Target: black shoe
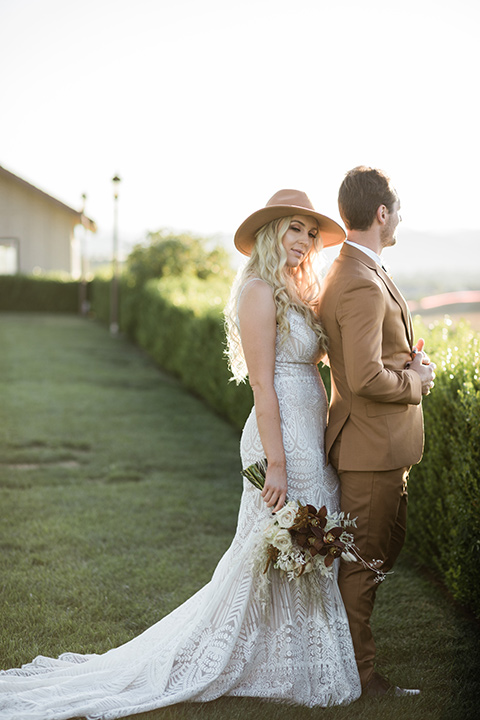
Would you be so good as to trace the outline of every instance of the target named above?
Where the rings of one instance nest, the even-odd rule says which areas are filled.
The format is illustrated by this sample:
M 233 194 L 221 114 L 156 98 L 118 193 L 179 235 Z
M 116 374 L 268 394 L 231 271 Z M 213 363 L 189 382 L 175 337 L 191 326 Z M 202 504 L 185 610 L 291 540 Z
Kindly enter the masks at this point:
M 374 672 L 370 680 L 363 690 L 363 696 L 370 697 L 380 697 L 390 695 L 398 697 L 405 696 L 413 696 L 421 694 L 419 689 L 406 689 L 395 686 L 390 683 L 387 678 L 383 677 L 379 673 Z

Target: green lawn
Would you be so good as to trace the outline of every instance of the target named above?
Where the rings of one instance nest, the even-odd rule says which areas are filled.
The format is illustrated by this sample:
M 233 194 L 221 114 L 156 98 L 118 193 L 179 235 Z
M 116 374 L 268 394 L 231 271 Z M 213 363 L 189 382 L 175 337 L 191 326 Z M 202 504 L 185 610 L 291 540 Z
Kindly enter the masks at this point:
M 17 666 L 39 654 L 55 656 L 64 651 L 101 652 L 126 641 L 161 618 L 208 581 L 215 566 L 233 536 L 241 487 L 237 432 L 158 369 L 141 352 L 121 338 L 113 338 L 99 324 L 76 317 L 26 314 L 0 314 L 0 667 Z M 374 619 L 379 669 L 403 686 L 423 688 L 420 698 L 361 700 L 349 707 L 311 710 L 244 699 L 223 699 L 207 704 L 186 704 L 137 716 L 145 720 L 250 720 L 297 720 L 304 719 L 347 720 L 476 718 L 480 694 L 480 628 L 405 557 L 379 590 Z

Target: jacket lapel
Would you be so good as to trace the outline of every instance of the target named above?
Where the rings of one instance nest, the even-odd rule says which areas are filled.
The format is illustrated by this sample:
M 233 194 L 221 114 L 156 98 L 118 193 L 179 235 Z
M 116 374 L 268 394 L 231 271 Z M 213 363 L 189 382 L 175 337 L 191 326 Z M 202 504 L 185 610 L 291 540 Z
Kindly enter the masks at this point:
M 394 298 L 401 308 L 403 321 L 405 325 L 408 340 L 411 347 L 413 346 L 413 328 L 411 315 L 406 302 L 403 296 L 393 281 L 382 268 L 376 266 L 375 270 L 376 270 L 378 276 L 382 279 L 393 298 Z
M 361 262 L 377 274 L 380 279 L 382 280 L 390 294 L 400 307 L 405 328 L 410 347 L 413 347 L 413 328 L 411 315 L 406 302 L 403 296 L 393 281 L 383 269 L 371 258 L 367 254 L 348 244 L 344 243 L 341 249 L 340 255 L 352 257 Z

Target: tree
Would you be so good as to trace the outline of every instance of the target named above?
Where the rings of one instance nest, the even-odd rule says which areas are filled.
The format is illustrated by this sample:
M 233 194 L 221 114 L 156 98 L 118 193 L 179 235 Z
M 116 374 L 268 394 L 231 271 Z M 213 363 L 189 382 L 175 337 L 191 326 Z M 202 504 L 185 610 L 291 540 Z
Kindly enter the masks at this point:
M 127 259 L 126 264 L 127 273 L 136 284 L 144 284 L 148 279 L 170 276 L 196 276 L 202 279 L 206 279 L 211 276 L 222 277 L 230 277 L 232 273 L 229 257 L 226 250 L 218 246 L 213 245 L 211 239 L 200 237 L 185 233 L 176 234 L 164 229 L 154 232 L 150 232 L 147 236 L 147 244 L 140 244 L 134 247 Z

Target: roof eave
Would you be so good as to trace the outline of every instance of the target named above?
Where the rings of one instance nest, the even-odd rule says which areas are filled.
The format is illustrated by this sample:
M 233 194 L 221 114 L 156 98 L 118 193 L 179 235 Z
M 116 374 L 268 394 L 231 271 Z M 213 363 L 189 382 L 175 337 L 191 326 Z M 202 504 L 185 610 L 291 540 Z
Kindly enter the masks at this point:
M 21 178 L 0 165 L 0 173 L 19 184 L 33 191 L 53 204 L 67 212 L 76 216 L 78 220 L 78 224 L 81 224 L 93 233 L 97 231 L 97 227 L 94 221 L 83 214 L 83 212 L 75 210 L 61 201 L 45 192 L 31 183 Z

